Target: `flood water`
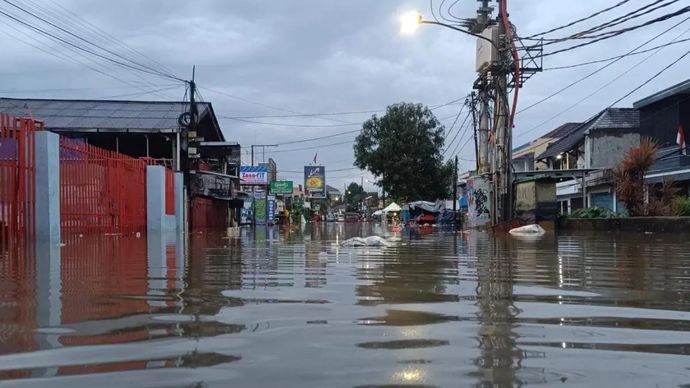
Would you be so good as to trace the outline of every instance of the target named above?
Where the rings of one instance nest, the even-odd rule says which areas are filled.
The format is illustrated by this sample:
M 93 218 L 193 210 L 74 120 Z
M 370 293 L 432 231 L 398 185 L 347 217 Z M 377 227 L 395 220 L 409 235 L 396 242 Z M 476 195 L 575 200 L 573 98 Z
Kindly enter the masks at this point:
M 378 225 L 329 224 L 304 230 L 271 229 L 245 230 L 241 238 L 229 240 L 205 234 L 193 235 L 186 244 L 179 238 L 70 237 L 62 249 L 39 249 L 37 261 L 29 256 L 0 260 L 0 387 L 224 386 L 247 387 L 480 386 L 678 387 L 690 385 L 690 243 L 687 236 L 601 234 L 548 236 L 536 242 L 494 237 L 478 232 L 404 232 L 386 248 L 341 248 L 337 244 L 348 237 L 388 233 Z

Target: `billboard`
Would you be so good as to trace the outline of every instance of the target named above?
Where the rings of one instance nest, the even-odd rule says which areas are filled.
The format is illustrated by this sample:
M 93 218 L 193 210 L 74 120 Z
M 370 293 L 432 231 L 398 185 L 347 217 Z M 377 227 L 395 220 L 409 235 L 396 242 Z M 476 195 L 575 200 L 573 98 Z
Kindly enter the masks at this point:
M 271 194 L 278 195 L 287 195 L 285 194 L 291 195 L 293 192 L 293 181 L 274 181 L 276 180 L 270 182 L 270 188 L 269 190 Z
M 254 210 L 255 224 L 260 225 L 265 225 L 267 218 L 267 200 L 265 192 L 254 192 Z
M 310 196 L 321 197 L 326 197 L 326 191 L 325 166 L 304 166 L 304 185 L 306 193 Z
M 268 172 L 265 166 L 240 166 L 240 185 L 268 185 Z

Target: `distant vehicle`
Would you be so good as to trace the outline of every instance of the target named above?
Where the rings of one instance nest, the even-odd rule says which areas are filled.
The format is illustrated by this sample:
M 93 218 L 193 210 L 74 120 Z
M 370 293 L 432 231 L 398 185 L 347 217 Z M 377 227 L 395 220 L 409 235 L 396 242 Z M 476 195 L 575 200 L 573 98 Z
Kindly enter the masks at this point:
M 327 222 L 336 222 L 337 220 L 337 216 L 333 214 L 328 214 L 328 215 L 326 219 Z
M 351 222 L 349 223 L 355 222 L 359 222 L 361 217 L 359 213 L 351 212 L 347 212 L 349 213 L 345 213 L 344 220 L 346 222 Z
M 346 218 L 344 215 L 338 215 L 337 218 L 337 222 L 345 222 Z

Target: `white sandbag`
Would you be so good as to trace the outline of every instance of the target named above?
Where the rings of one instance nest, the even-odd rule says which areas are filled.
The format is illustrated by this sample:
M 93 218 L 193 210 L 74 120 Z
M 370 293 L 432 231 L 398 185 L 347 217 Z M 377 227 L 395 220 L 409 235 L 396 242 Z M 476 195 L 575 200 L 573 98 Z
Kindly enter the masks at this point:
M 365 238 L 365 242 L 367 246 L 388 246 L 389 244 L 384 238 L 377 236 L 370 236 Z
M 385 247 L 390 245 L 384 238 L 377 236 L 371 236 L 364 238 L 358 237 L 354 237 L 344 241 L 341 244 L 341 246 L 346 247 L 362 247 L 366 246 L 375 247 Z
M 366 242 L 363 238 L 357 237 L 353 237 L 342 242 L 340 246 L 347 247 L 359 247 L 366 246 Z
M 546 233 L 546 232 L 540 225 L 536 224 L 528 225 L 522 227 L 511 229 L 509 232 L 510 234 L 518 236 L 540 236 Z

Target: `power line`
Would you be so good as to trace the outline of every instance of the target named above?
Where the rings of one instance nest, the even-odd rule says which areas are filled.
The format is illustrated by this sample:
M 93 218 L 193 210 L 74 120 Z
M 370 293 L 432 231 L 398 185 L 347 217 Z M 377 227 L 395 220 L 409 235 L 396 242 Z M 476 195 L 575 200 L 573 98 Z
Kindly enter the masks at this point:
M 138 50 L 130 46 L 126 43 L 110 34 L 87 20 L 81 17 L 72 11 L 53 0 L 48 0 L 53 4 L 60 8 L 68 18 L 77 22 L 76 27 L 82 27 L 82 30 L 88 32 L 89 29 L 86 27 L 90 27 L 91 31 L 95 32 L 97 36 L 102 37 L 104 41 L 109 41 L 114 43 L 127 50 L 148 60 L 153 64 L 159 66 L 168 73 L 173 74 L 173 71 L 168 68 L 163 64 L 159 62 Z M 40 7 L 35 2 L 28 0 L 23 1 L 28 1 L 36 7 Z
M 65 25 L 73 31 L 81 31 L 88 35 L 93 36 L 92 32 L 94 29 L 89 30 L 88 25 L 94 26 L 86 20 L 77 16 L 72 17 L 69 13 L 70 11 L 51 0 L 51 2 L 61 8 L 65 12 L 59 13 L 41 6 L 30 0 L 23 0 L 27 3 L 26 7 L 31 9 L 35 12 L 42 14 L 44 17 L 49 18 L 55 23 Z M 117 44 L 139 54 L 164 68 L 170 75 L 172 72 L 168 70 L 162 65 L 152 60 L 145 55 L 133 49 L 104 32 L 100 34 L 98 29 L 94 27 L 97 34 L 96 39 L 109 44 L 113 41 Z M 131 73 L 143 83 L 155 88 L 157 86 L 146 79 L 138 72 Z M 171 97 L 167 94 L 155 93 L 163 98 L 172 99 L 176 97 Z M 104 39 L 99 39 L 102 35 L 110 36 L 110 40 Z M 72 50 L 79 55 L 84 56 L 84 54 L 78 51 Z M 93 58 L 87 58 L 94 62 Z M 76 20 L 76 23 L 71 21 Z
M 616 63 L 628 55 L 634 52 L 648 44 L 690 19 L 690 17 L 688 17 L 674 25 L 634 48 L 624 55 L 616 59 L 588 74 L 569 84 L 555 92 L 522 109 L 517 113 L 519 114 L 528 110 L 550 99 L 566 90 L 595 75 Z
M 118 58 L 131 63 L 132 65 L 126 63 L 119 60 L 108 57 L 74 44 L 70 42 L 69 44 L 84 51 L 88 52 L 101 58 L 132 69 L 184 82 L 181 78 L 175 76 L 150 67 L 151 66 L 144 65 L 110 50 L 100 45 L 94 43 L 60 26 L 53 23 L 38 15 L 8 0 L 1 0 L 6 3 L 43 22 L 73 37 L 110 54 Z M 31 28 L 67 43 L 65 40 L 18 19 L 2 11 L 0 11 L 3 14 Z
M 621 73 L 617 76 L 588 95 L 582 98 L 576 102 L 540 124 L 525 132 L 521 134 L 523 136 L 528 133 L 536 129 L 549 122 L 572 109 L 584 101 L 587 100 L 599 92 L 603 90 L 613 83 L 626 75 L 653 57 L 661 51 L 665 47 L 659 47 L 656 51 L 634 65 L 630 67 L 624 72 Z M 690 29 L 687 29 L 676 37 L 674 40 L 678 39 L 687 33 Z
M 231 120 L 249 123 L 265 125 L 273 126 L 290 127 L 320 128 L 333 127 L 356 126 L 360 126 L 362 123 L 354 123 L 332 124 L 301 124 L 281 123 L 265 122 L 235 118 L 229 116 L 219 115 L 218 117 Z
M 23 43 L 49 55 L 62 60 L 84 66 L 93 71 L 122 83 L 138 89 L 143 90 L 143 86 L 129 81 L 112 74 L 106 67 L 101 68 L 95 66 L 101 66 L 91 58 L 80 52 L 76 52 L 76 54 L 88 60 L 92 61 L 94 65 L 83 62 L 71 56 L 66 55 L 59 50 L 50 50 L 37 45 L 37 44 L 46 44 L 25 32 L 20 30 L 16 27 L 9 24 L 4 25 L 10 28 L 37 43 L 35 44 L 21 38 L 5 30 L 0 30 L 11 37 Z M 152 86 L 160 86 L 156 85 L 152 84 Z
M 304 139 L 285 142 L 279 143 L 274 143 L 277 145 L 285 145 L 301 143 L 314 141 L 319 140 L 336 137 L 348 134 L 358 133 L 362 131 L 358 128 L 357 130 L 347 131 L 334 134 L 311 138 Z
M 567 28 L 579 23 L 586 21 L 602 14 L 617 8 L 629 2 L 631 0 L 624 0 L 612 6 L 599 11 L 592 14 L 586 17 L 576 20 L 565 25 L 560 26 L 543 32 L 531 35 L 522 39 L 532 39 L 538 36 L 546 35 L 547 34 Z
M 632 56 L 638 55 L 653 51 L 657 49 L 666 47 L 690 41 L 690 38 L 670 42 L 637 52 L 615 56 L 604 59 L 597 60 L 574 64 L 570 65 L 558 66 L 547 68 L 543 68 L 542 72 L 543 71 L 548 71 L 568 69 L 612 61 L 612 60 Z
M 654 6 L 667 0 L 657 0 L 635 10 L 601 24 L 588 29 L 565 37 L 557 38 L 543 38 L 540 40 L 547 41 L 544 46 L 575 39 L 591 39 L 613 33 L 613 31 L 605 32 L 598 35 L 587 35 L 604 30 L 651 13 L 663 8 L 672 5 L 680 0 L 672 0 L 667 3 L 661 4 L 654 8 Z
M 130 97 L 143 96 L 141 95 L 154 94 L 163 91 L 165 91 L 180 87 L 180 85 L 173 85 L 175 86 L 170 86 L 162 88 L 151 90 L 145 90 L 140 92 L 124 94 L 107 96 L 101 97 L 95 97 L 92 99 L 100 99 L 104 100 L 117 98 Z
M 458 150 L 458 146 L 459 146 L 462 139 L 467 132 L 469 128 L 469 122 L 467 126 L 466 124 L 463 134 L 457 144 L 453 151 L 450 153 L 451 157 L 458 154 L 458 153 L 455 151 L 461 152 L 464 148 L 469 142 L 472 138 L 472 136 L 469 136 L 459 151 Z
M 635 92 L 648 84 L 677 63 L 690 54 L 690 50 L 689 50 L 678 58 L 662 69 L 650 78 L 617 100 L 608 107 L 611 107 L 629 96 Z
M 690 12 L 690 5 L 677 11 L 635 26 L 630 27 L 610 32 L 605 36 L 583 43 L 573 46 L 542 54 L 541 57 L 546 57 L 569 51 L 586 46 L 605 40 L 621 35 L 624 33 L 632 31 L 660 22 L 667 20 L 685 13 Z
M 333 143 L 307 147 L 291 149 L 286 150 L 266 151 L 266 153 L 274 154 L 281 153 L 285 153 L 316 149 L 329 147 L 347 144 L 351 144 L 355 141 L 354 140 L 351 140 L 347 141 Z
M 454 137 L 451 141 L 445 148 L 443 151 L 444 156 L 450 148 L 454 143 L 458 136 L 462 131 L 470 117 L 472 112 L 470 111 L 469 111 L 461 124 L 458 128 Z M 464 133 L 460 138 L 464 137 Z

